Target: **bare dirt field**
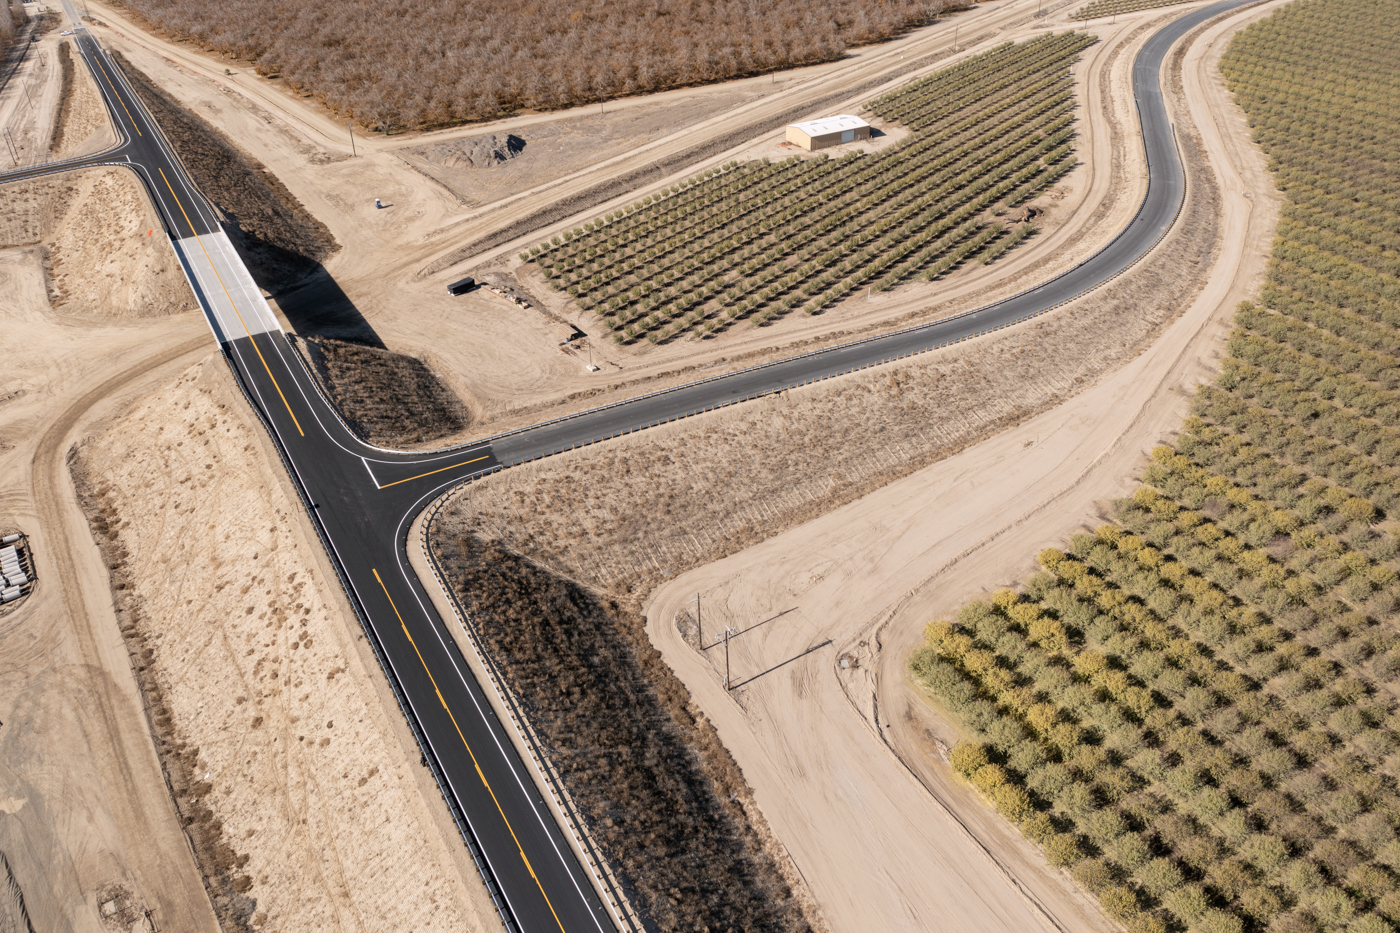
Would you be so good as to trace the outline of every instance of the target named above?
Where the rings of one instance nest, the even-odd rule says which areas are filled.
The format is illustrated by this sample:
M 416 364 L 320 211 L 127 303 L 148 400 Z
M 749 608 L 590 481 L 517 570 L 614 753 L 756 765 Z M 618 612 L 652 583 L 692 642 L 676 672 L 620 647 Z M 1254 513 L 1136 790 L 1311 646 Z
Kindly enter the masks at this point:
M 41 34 L 0 94 L 0 123 L 8 132 L 14 153 L 7 147 L 0 154 L 0 171 L 97 152 L 114 145 L 116 138 L 96 86 L 84 67 L 70 68 L 76 61 L 71 38 L 61 37 L 56 30 Z M 70 73 L 65 79 L 62 48 L 68 48 Z
M 1130 99 L 1124 95 L 1132 49 L 1143 40 L 1140 18 L 1094 26 L 1101 40 L 1075 69 L 1083 97 L 1080 116 L 1083 164 L 1052 197 L 1043 234 L 1001 263 L 956 276 L 931 291 L 906 288 L 867 301 L 849 301 L 827 314 L 770 327 L 743 327 L 722 340 L 683 340 L 666 347 L 623 348 L 593 344 L 600 372 L 587 371 L 587 357 L 564 348 L 560 322 L 590 332 L 595 322 L 565 304 L 525 311 L 483 291 L 451 299 L 443 285 L 465 271 L 511 274 L 519 247 L 711 164 L 778 141 L 782 125 L 746 136 L 738 131 L 792 112 L 791 120 L 857 108 L 883 88 L 1047 27 L 1068 28 L 1066 2 L 1045 4 L 1051 15 L 1037 20 L 1035 2 L 1009 0 L 983 6 L 887 44 L 859 49 L 838 62 L 794 70 L 782 75 L 632 98 L 595 109 L 533 114 L 443 132 L 356 140 L 358 156 L 351 158 L 348 135 L 315 104 L 218 59 L 148 35 L 110 7 L 94 5 L 101 35 L 164 89 L 246 147 L 331 232 L 344 249 L 326 263 L 339 317 L 361 322 L 387 346 L 425 360 L 473 410 L 472 426 L 460 437 L 480 436 L 585 406 L 735 367 L 863 332 L 957 312 L 1077 261 L 1116 232 L 1140 195 L 1140 150 L 1110 129 L 1131 124 Z M 456 193 L 423 172 L 442 172 L 456 144 L 491 134 L 515 135 L 525 142 L 514 157 L 484 168 L 456 166 Z M 463 244 L 553 206 L 559 206 L 558 220 L 480 257 L 424 275 Z M 298 325 L 297 307 L 327 304 L 293 294 L 277 296 L 291 326 Z M 698 161 L 680 161 L 656 178 L 646 173 L 683 153 L 702 150 Z M 336 336 L 337 321 L 321 318 L 307 332 Z M 549 301 L 544 290 L 526 283 L 541 303 Z M 602 201 L 589 193 L 612 184 Z M 478 208 L 463 199 L 496 199 Z
M 154 708 L 162 748 L 178 763 L 167 768 L 181 814 L 195 826 L 196 851 L 229 928 L 368 931 L 406 927 L 418 930 L 492 929 L 498 920 L 426 770 L 416 767 L 417 750 L 340 594 L 322 582 L 335 579 L 300 518 L 301 509 L 275 455 L 219 358 L 210 356 L 81 445 L 74 468 L 97 534 L 113 564 L 121 625 Z
M 38 581 L 32 594 L 0 623 L 0 852 L 36 929 L 100 930 L 100 901 L 121 898 L 130 930 L 149 929 L 142 919 L 147 908 L 161 928 L 211 932 L 218 929 L 167 791 L 150 736 L 150 728 L 117 627 L 105 570 L 76 504 L 63 457 L 71 440 L 141 392 L 208 352 L 209 333 L 197 316 L 127 317 L 118 309 L 69 306 L 60 315 L 48 304 L 41 248 L 0 248 L 0 324 L 7 347 L 0 388 L 0 529 L 29 533 Z M 168 284 L 147 266 L 147 291 L 159 294 Z
M 930 615 L 1014 577 L 1036 542 L 1048 543 L 1125 486 L 1143 451 L 1178 424 L 1191 387 L 1208 375 L 1223 321 L 1260 278 L 1277 206 L 1272 182 L 1213 66 L 1234 27 L 1265 9 L 1212 27 L 1180 63 L 1184 92 L 1173 94 L 1192 157 L 1189 211 L 1167 243 L 1123 280 L 1029 328 L 919 359 L 503 473 L 465 490 L 455 505 L 457 520 L 590 586 L 647 600 L 650 636 L 734 753 L 766 817 L 803 874 L 833 929 L 1065 930 L 1112 929 L 1094 907 L 937 761 L 938 742 L 954 738 L 905 687 L 903 661 Z M 735 693 L 723 690 L 724 651 L 712 645 L 725 626 L 742 632 L 731 645 Z M 704 651 L 690 603 L 699 593 Z M 785 527 L 792 530 L 736 554 L 735 550 Z M 861 499 L 855 498 L 903 473 L 907 477 Z M 676 573 L 726 554 L 733 555 L 678 577 Z M 542 504 L 569 501 L 567 515 Z

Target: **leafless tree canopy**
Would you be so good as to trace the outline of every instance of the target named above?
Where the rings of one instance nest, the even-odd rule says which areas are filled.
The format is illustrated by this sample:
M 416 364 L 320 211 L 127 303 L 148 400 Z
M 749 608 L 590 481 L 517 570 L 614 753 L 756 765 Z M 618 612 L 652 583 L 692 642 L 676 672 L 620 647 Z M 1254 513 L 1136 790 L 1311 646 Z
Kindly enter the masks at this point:
M 481 119 L 521 108 L 552 109 L 601 99 L 729 78 L 838 57 L 849 45 L 874 42 L 923 23 L 955 4 L 949 0 L 567 0 L 427 0 L 421 3 L 389 5 L 373 0 L 342 0 L 336 4 L 263 0 L 124 0 L 127 7 L 154 25 L 213 50 L 254 62 L 257 70 L 317 96 L 328 106 L 370 127 L 424 127 Z

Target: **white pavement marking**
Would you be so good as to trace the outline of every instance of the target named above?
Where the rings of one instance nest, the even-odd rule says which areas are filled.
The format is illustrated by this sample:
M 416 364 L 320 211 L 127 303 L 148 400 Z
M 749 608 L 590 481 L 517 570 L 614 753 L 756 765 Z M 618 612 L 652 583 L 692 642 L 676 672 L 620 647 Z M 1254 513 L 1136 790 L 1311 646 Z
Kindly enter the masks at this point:
M 216 329 L 224 340 L 234 340 L 241 337 L 282 331 L 279 325 L 228 237 L 223 231 L 197 236 L 181 238 L 177 242 L 198 284 L 201 302 L 216 324 Z

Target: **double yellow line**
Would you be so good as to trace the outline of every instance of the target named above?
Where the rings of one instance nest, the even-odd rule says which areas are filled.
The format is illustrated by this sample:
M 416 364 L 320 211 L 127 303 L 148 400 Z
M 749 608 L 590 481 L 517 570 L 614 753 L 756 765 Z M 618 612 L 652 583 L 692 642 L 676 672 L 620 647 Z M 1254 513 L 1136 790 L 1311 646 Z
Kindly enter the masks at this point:
M 483 455 L 483 456 L 406 478 L 388 483 L 378 486 L 379 489 L 384 489 L 396 485 L 439 473 L 443 472 L 473 463 L 488 459 L 490 455 Z
M 201 238 L 195 229 L 182 203 L 162 169 L 157 168 L 172 197 L 184 216 L 193 236 L 199 244 L 225 295 L 257 354 L 293 421 L 300 435 L 304 436 L 304 432 L 291 408 L 287 399 L 256 342 L 240 312 Z
M 377 570 L 372 568 L 372 572 L 394 611 L 399 621 L 404 634 L 417 655 L 424 670 L 433 686 L 438 699 L 451 720 L 464 747 L 470 756 L 477 774 L 479 778 L 491 797 L 517 848 L 518 852 L 530 875 L 535 882 L 560 931 L 564 933 L 563 925 L 521 845 L 492 788 L 485 776 L 451 709 L 448 705 L 424 659 Z

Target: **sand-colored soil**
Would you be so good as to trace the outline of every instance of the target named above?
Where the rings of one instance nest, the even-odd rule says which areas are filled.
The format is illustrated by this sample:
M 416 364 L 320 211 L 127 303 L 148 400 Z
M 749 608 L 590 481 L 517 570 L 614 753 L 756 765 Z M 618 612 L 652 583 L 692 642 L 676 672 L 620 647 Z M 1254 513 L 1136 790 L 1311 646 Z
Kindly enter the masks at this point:
M 144 189 L 130 169 L 101 167 L 0 187 L 7 208 L 0 222 L 0 246 L 39 246 L 46 256 L 51 275 L 48 285 L 52 304 L 64 314 L 112 319 L 161 316 L 195 310 L 196 304 Z
M 198 748 L 204 799 L 252 883 L 244 911 L 253 927 L 287 931 L 488 930 L 497 922 L 485 893 L 444 810 L 402 722 L 387 715 L 382 676 L 336 591 L 316 540 L 306 534 L 287 478 L 221 360 L 210 357 L 146 399 L 80 449 L 80 461 L 102 512 L 117 515 L 115 544 L 130 554 L 123 568 L 132 582 L 121 598 L 143 643 L 178 740 Z
M 0 170 L 35 165 L 48 161 L 99 152 L 115 144 L 115 134 L 93 80 L 79 60 L 70 38 L 50 32 L 41 37 L 27 52 L 22 63 L 0 93 L 0 123 L 9 133 L 8 145 L 0 149 Z M 67 44 L 75 65 L 67 108 L 61 107 L 63 87 L 59 48 L 61 44 Z M 54 125 L 61 116 L 63 123 L 60 145 L 54 150 L 49 147 L 55 137 Z
M 334 303 L 297 293 L 274 296 L 308 336 L 346 334 L 342 321 L 298 316 L 298 306 L 344 307 L 346 319 L 365 320 L 387 347 L 424 358 L 474 410 L 468 436 L 483 435 L 671 383 L 746 365 L 799 348 L 951 313 L 1010 292 L 1076 262 L 1111 236 L 1136 206 L 1142 183 L 1140 148 L 1131 144 L 1131 99 L 1125 90 L 1132 49 L 1143 40 L 1141 16 L 1094 26 L 1101 39 L 1075 68 L 1082 91 L 1083 162 L 1047 200 L 1044 233 L 993 266 L 980 265 L 935 286 L 908 286 L 869 301 L 855 300 L 819 317 L 802 316 L 767 327 L 740 327 L 720 340 L 680 340 L 660 347 L 593 342 L 598 372 L 587 371 L 588 355 L 566 350 L 556 318 L 593 333 L 599 321 L 532 282 L 525 283 L 553 316 L 511 305 L 485 292 L 450 298 L 444 284 L 464 272 L 513 272 L 520 247 L 648 191 L 623 183 L 601 203 L 584 193 L 690 150 L 728 139 L 739 129 L 807 105 L 818 108 L 804 117 L 850 110 L 879 93 L 881 80 L 893 86 L 1009 40 L 1024 39 L 1049 26 L 1067 28 L 1068 3 L 1044 3 L 1049 17 L 1035 18 L 1039 0 L 997 0 L 885 44 L 856 50 L 839 62 L 723 85 L 684 89 L 561 113 L 533 114 L 435 133 L 358 140 L 354 159 L 345 130 L 311 102 L 216 58 L 145 33 L 105 3 L 94 4 L 101 36 L 165 89 L 247 148 L 331 231 L 344 250 L 326 264 L 338 292 Z M 518 135 L 526 144 L 514 158 L 490 168 L 452 167 L 459 179 L 447 179 L 445 148 L 490 133 Z M 423 275 L 456 248 L 561 203 L 558 221 L 476 259 Z M 779 129 L 730 144 L 645 185 L 667 184 L 704 166 L 779 143 Z M 450 180 L 451 190 L 424 172 Z
M 1276 208 L 1273 184 L 1204 54 L 1224 47 L 1220 26 L 1185 61 L 1190 120 L 1180 94 L 1171 94 L 1192 169 L 1189 207 L 1173 236 L 1126 278 L 1026 329 L 748 406 L 503 473 L 464 492 L 461 502 L 483 530 L 592 585 L 644 594 L 652 583 L 822 512 L 826 516 L 666 583 L 648 599 L 649 632 L 738 760 L 776 834 L 788 848 L 833 929 L 1111 930 L 1092 904 L 929 756 L 952 734 L 906 693 L 903 660 L 929 615 L 977 590 L 1012 580 L 1040 543 L 1055 540 L 1124 485 L 1145 449 L 1179 422 L 1189 387 L 1207 375 L 1214 346 L 1234 304 L 1260 279 Z M 724 652 L 712 643 L 726 626 L 744 632 L 731 644 L 735 694 L 723 691 Z M 852 496 L 919 462 L 919 455 L 947 458 L 860 500 Z M 701 593 L 706 650 L 699 652 L 692 605 Z M 951 457 L 947 453 L 996 431 L 1002 432 Z
M 208 327 L 194 314 L 121 323 L 54 313 L 47 302 L 40 249 L 0 249 L 0 326 L 6 351 L 0 371 L 0 530 L 28 532 L 36 570 L 37 587 L 21 606 L 0 621 L 0 846 L 36 930 L 101 930 L 99 894 L 118 890 L 135 924 L 104 929 L 138 930 L 146 909 L 162 930 L 214 931 L 218 929 L 167 792 L 114 614 L 106 574 L 68 482 L 65 454 L 71 441 L 154 381 L 169 378 L 208 349 Z

